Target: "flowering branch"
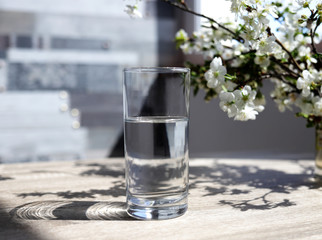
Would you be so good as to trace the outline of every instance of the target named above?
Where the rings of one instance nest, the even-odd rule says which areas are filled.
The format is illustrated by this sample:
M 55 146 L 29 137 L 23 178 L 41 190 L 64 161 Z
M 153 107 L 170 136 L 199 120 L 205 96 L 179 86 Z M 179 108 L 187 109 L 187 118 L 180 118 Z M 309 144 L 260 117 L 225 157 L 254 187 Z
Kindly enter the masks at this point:
M 270 95 L 277 104 L 279 111 L 292 110 L 294 106 L 297 110 L 296 116 L 306 117 L 309 126 L 317 125 L 322 120 L 322 54 L 317 51 L 316 43 L 322 39 L 318 34 L 318 29 L 322 21 L 322 2 L 313 7 L 311 0 L 295 0 L 288 3 L 274 1 L 250 0 L 231 0 L 231 12 L 235 14 L 235 21 L 221 22 L 210 17 L 190 9 L 184 0 L 161 0 L 166 3 L 185 12 L 201 17 L 208 22 L 190 36 L 182 29 L 178 31 L 175 37 L 177 47 L 187 54 L 195 53 L 203 55 L 204 59 L 203 64 L 185 63 L 191 70 L 192 85 L 196 94 L 202 88 L 205 93 L 205 100 L 209 101 L 215 97 L 219 97 L 219 105 L 222 110 L 227 113 L 228 117 L 243 121 L 254 120 L 259 113 L 264 110 L 265 98 L 261 92 L 262 83 L 270 80 L 275 84 L 275 88 Z M 271 27 L 280 24 L 276 29 Z M 298 14 L 300 10 L 302 15 Z
M 241 42 L 244 42 L 244 40 L 234 32 L 224 26 L 214 19 L 205 15 L 194 11 L 189 8 L 188 7 L 184 1 L 185 0 L 181 0 L 177 2 L 174 2 L 170 0 L 161 0 L 164 2 L 168 4 L 186 12 L 203 18 L 207 20 L 211 23 L 215 23 L 217 25 L 221 28 L 228 32 L 237 40 Z
M 316 34 L 316 32 L 321 23 L 321 17 L 318 17 L 317 23 L 313 31 L 311 28 L 310 35 L 311 39 L 311 43 L 313 51 L 317 56 L 318 54 L 317 62 L 318 60 L 317 67 L 320 68 L 321 68 L 322 64 L 321 59 L 318 52 L 317 51 L 314 41 L 314 37 Z M 316 14 L 315 12 L 314 16 Z
M 280 41 L 280 40 L 277 39 L 274 34 L 271 33 L 271 29 L 268 27 L 266 30 L 269 36 L 273 36 L 275 37 L 275 41 L 288 55 L 291 61 L 299 71 L 303 71 L 302 70 L 298 63 L 294 58 L 291 53 Z
M 284 70 L 290 74 L 290 78 L 291 77 L 295 79 L 299 78 L 301 75 L 298 73 L 297 73 L 289 68 L 289 67 L 282 63 L 274 57 L 271 57 L 270 60 L 277 64 L 279 66 Z

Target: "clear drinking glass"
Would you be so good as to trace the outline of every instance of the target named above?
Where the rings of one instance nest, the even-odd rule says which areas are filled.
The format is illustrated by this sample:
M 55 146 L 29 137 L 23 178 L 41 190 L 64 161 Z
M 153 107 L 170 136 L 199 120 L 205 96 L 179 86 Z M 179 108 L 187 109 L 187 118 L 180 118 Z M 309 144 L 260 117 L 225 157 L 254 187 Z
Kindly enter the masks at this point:
M 177 217 L 185 213 L 187 209 L 188 181 L 188 139 L 190 70 L 186 68 L 126 68 L 124 72 L 123 91 L 124 113 L 124 145 L 125 149 L 127 210 L 128 214 L 139 219 L 167 219 Z

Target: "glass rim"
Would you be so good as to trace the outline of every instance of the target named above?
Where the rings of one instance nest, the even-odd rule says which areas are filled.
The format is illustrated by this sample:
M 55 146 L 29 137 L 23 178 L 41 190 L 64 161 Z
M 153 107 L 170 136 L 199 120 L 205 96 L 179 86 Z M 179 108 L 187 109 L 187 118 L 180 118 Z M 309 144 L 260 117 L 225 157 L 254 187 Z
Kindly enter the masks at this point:
M 130 67 L 122 69 L 124 72 L 135 73 L 189 73 L 190 71 L 190 69 L 189 68 L 181 67 Z

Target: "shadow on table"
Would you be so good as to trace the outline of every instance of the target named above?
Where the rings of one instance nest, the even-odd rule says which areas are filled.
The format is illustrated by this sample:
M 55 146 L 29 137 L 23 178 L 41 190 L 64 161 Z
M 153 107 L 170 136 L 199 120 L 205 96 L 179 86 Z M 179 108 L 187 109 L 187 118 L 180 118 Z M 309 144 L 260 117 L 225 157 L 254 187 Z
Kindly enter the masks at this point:
M 74 198 L 81 199 L 89 198 L 94 199 L 98 196 L 109 196 L 114 197 L 125 196 L 125 185 L 123 181 L 115 181 L 113 182 L 114 186 L 108 189 L 92 189 L 85 191 L 73 191 L 67 190 L 69 191 L 49 192 L 35 192 L 23 193 L 16 195 L 19 197 L 25 198 L 30 196 L 33 197 L 41 197 L 45 195 L 53 195 L 53 196 L 62 198 L 67 199 L 76 199 Z
M 292 201 L 290 194 L 298 190 L 303 187 L 310 189 L 317 189 L 322 187 L 321 182 L 313 180 L 313 168 L 299 165 L 302 170 L 298 173 L 288 173 L 283 171 L 271 169 L 262 169 L 257 166 L 247 165 L 249 166 L 239 166 L 223 164 L 216 162 L 213 166 L 209 167 L 203 166 L 190 166 L 190 189 L 196 188 L 202 190 L 204 197 L 209 196 L 222 195 L 221 199 L 219 200 L 219 204 L 224 205 L 228 205 L 241 211 L 254 210 L 268 210 L 280 207 L 290 207 L 296 205 L 296 202 Z M 293 164 L 299 164 L 297 161 Z M 255 191 L 259 189 L 264 191 Z
M 0 201 L 0 239 L 9 240 L 15 240 L 19 239 L 30 240 L 40 240 L 44 239 L 40 234 L 33 231 L 25 224 L 14 219 L 4 210 L 4 206 L 3 206 Z
M 94 176 L 92 175 L 101 176 L 108 176 L 117 178 L 118 177 L 124 177 L 125 174 L 124 170 L 124 166 L 123 161 L 121 161 L 117 164 L 114 163 L 114 165 L 115 169 L 111 169 L 111 168 L 107 162 L 106 164 L 94 163 L 84 164 L 80 162 L 75 165 L 76 167 L 81 166 L 85 166 L 90 168 L 80 173 L 81 176 Z
M 33 202 L 22 205 L 15 208 L 10 212 L 10 216 L 28 220 L 135 220 L 129 216 L 125 210 L 126 204 L 122 202 L 100 201 L 102 202 L 94 201 L 36 201 L 38 202 Z
M 0 181 L 11 180 L 13 179 L 10 177 L 5 177 L 0 175 Z
M 11 216 L 23 219 L 30 219 L 39 220 L 43 219 L 50 220 L 135 220 L 127 214 L 125 209 L 126 205 L 126 202 L 103 201 L 88 201 L 88 199 L 96 199 L 100 196 L 105 197 L 116 197 L 125 196 L 125 180 L 118 177 L 124 177 L 124 168 L 122 163 L 115 165 L 113 169 L 107 164 L 90 163 L 90 164 L 77 163 L 75 167 L 81 166 L 89 168 L 79 174 L 85 178 L 95 175 L 116 178 L 112 183 L 112 187 L 105 189 L 92 189 L 81 191 L 71 191 L 73 190 L 53 192 L 48 191 L 38 192 L 30 192 L 17 194 L 17 196 L 22 198 L 31 197 L 39 197 L 51 195 L 56 199 L 59 198 L 65 200 L 49 201 L 38 201 L 32 202 L 16 207 L 10 212 Z M 84 201 L 80 201 L 80 199 L 84 199 Z
M 260 168 L 256 165 L 248 165 L 240 166 L 232 164 L 223 164 L 217 161 L 211 161 L 209 166 L 201 165 L 194 165 L 190 166 L 190 189 L 198 189 L 203 197 L 221 195 L 218 199 L 218 204 L 223 205 L 228 205 L 240 211 L 255 210 L 268 210 L 281 207 L 290 207 L 297 204 L 292 198 L 291 193 L 298 191 L 302 187 L 309 189 L 317 189 L 321 187 L 321 183 L 312 181 L 313 171 L 313 167 L 301 166 L 298 162 L 294 162 L 302 170 L 296 173 L 290 173 L 279 170 L 271 169 L 264 169 Z M 124 178 L 119 178 L 124 176 L 124 168 L 121 163 L 120 166 L 110 166 L 107 164 L 79 164 L 89 168 L 79 174 L 84 177 L 89 177 L 94 175 L 111 177 L 115 178 L 110 189 L 91 189 L 84 191 L 79 191 L 37 192 L 21 193 L 16 196 L 24 198 L 29 197 L 41 197 L 45 195 L 53 195 L 57 200 L 57 197 L 65 199 L 61 201 L 51 201 L 33 202 L 17 207 L 11 211 L 11 215 L 21 218 L 28 219 L 36 219 L 103 220 L 131 220 L 125 210 L 125 203 L 119 202 L 106 202 L 88 201 L 89 198 L 94 200 L 100 196 L 104 197 L 109 196 L 116 197 L 125 196 L 125 187 Z M 81 198 L 87 201 L 79 201 Z
M 115 179 L 112 183 L 112 187 L 105 189 L 92 189 L 81 191 L 72 191 L 72 190 L 53 192 L 45 191 L 41 192 L 37 191 L 38 192 L 30 192 L 17 194 L 17 196 L 22 198 L 31 197 L 41 197 L 45 195 L 51 195 L 55 197 L 59 197 L 65 199 L 85 199 L 87 198 L 94 199 L 98 196 L 102 196 L 107 197 L 105 196 L 116 197 L 125 196 L 125 187 L 124 172 L 124 168 L 122 164 L 118 164 L 116 168 L 112 169 L 108 164 L 102 164 L 92 163 L 88 164 L 78 163 L 74 167 L 83 166 L 89 168 L 78 174 L 84 178 L 94 176 L 111 177 Z

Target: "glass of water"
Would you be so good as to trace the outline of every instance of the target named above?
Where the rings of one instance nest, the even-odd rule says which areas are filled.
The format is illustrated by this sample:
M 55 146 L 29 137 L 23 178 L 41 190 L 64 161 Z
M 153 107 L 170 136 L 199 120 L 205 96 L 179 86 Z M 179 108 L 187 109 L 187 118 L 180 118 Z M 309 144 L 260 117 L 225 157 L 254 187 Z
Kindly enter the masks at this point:
M 124 113 L 124 145 L 125 149 L 127 210 L 128 214 L 139 219 L 169 219 L 183 215 L 187 210 L 188 180 L 188 134 L 189 110 L 190 70 L 186 68 L 126 68 L 124 72 L 123 91 Z

